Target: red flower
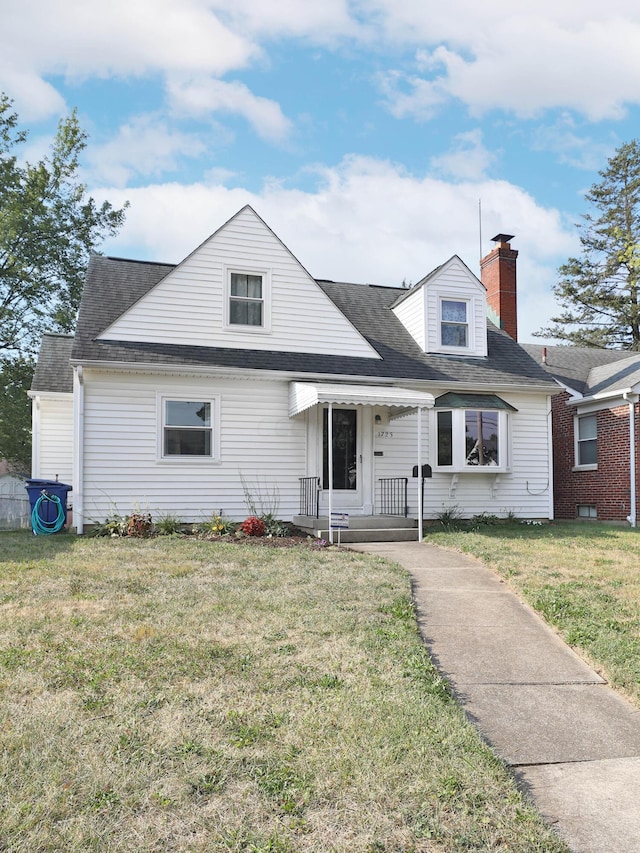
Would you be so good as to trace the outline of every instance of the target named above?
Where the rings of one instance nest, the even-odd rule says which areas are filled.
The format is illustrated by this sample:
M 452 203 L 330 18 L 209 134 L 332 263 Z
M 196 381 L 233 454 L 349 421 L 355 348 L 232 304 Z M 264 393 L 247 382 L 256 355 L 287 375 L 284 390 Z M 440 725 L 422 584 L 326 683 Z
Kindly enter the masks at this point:
M 255 516 L 249 516 L 240 526 L 240 528 L 245 535 L 259 537 L 263 536 L 265 532 L 265 526 L 263 521 L 259 518 Z

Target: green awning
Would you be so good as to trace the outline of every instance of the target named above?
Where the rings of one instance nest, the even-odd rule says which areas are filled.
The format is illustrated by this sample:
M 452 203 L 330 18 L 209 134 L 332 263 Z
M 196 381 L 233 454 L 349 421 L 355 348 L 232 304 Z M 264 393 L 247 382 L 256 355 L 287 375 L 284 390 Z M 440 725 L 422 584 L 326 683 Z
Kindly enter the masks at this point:
M 435 408 L 448 408 L 481 409 L 479 410 L 491 409 L 517 411 L 515 407 L 505 401 L 497 395 L 449 392 L 435 399 Z

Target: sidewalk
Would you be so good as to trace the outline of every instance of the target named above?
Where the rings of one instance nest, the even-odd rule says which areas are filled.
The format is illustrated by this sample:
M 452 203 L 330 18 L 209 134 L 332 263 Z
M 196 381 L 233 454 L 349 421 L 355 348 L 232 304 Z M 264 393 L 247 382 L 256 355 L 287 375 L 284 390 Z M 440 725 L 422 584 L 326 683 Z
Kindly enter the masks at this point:
M 638 853 L 640 849 L 640 711 L 618 695 L 491 571 L 475 559 L 423 542 L 350 544 L 350 549 L 380 555 L 403 565 L 411 573 L 421 633 L 440 672 L 447 678 L 470 719 L 495 751 L 511 766 L 518 782 L 575 853 Z

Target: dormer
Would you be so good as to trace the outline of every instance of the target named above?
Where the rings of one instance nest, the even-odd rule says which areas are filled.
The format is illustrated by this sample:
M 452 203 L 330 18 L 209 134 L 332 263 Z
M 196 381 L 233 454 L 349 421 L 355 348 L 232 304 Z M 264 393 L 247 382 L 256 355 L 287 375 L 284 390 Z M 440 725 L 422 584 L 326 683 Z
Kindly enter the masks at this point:
M 405 294 L 400 297 L 391 308 L 424 352 L 473 357 L 485 357 L 487 353 L 487 335 L 486 331 L 487 301 L 485 287 L 458 256 L 454 256 L 433 271 Z

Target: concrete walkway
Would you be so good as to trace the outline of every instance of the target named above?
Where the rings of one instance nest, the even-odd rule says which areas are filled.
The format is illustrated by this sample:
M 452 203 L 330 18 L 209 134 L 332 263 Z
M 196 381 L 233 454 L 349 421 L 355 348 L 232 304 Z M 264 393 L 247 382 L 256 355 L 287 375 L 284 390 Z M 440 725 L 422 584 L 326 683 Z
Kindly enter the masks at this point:
M 498 755 L 510 765 L 518 781 L 550 824 L 576 853 L 638 853 L 640 849 L 640 711 L 618 695 L 491 571 L 473 558 L 422 542 L 351 544 L 349 548 L 386 557 L 403 565 L 411 573 L 421 633 L 441 673 L 447 678 L 466 713 Z

